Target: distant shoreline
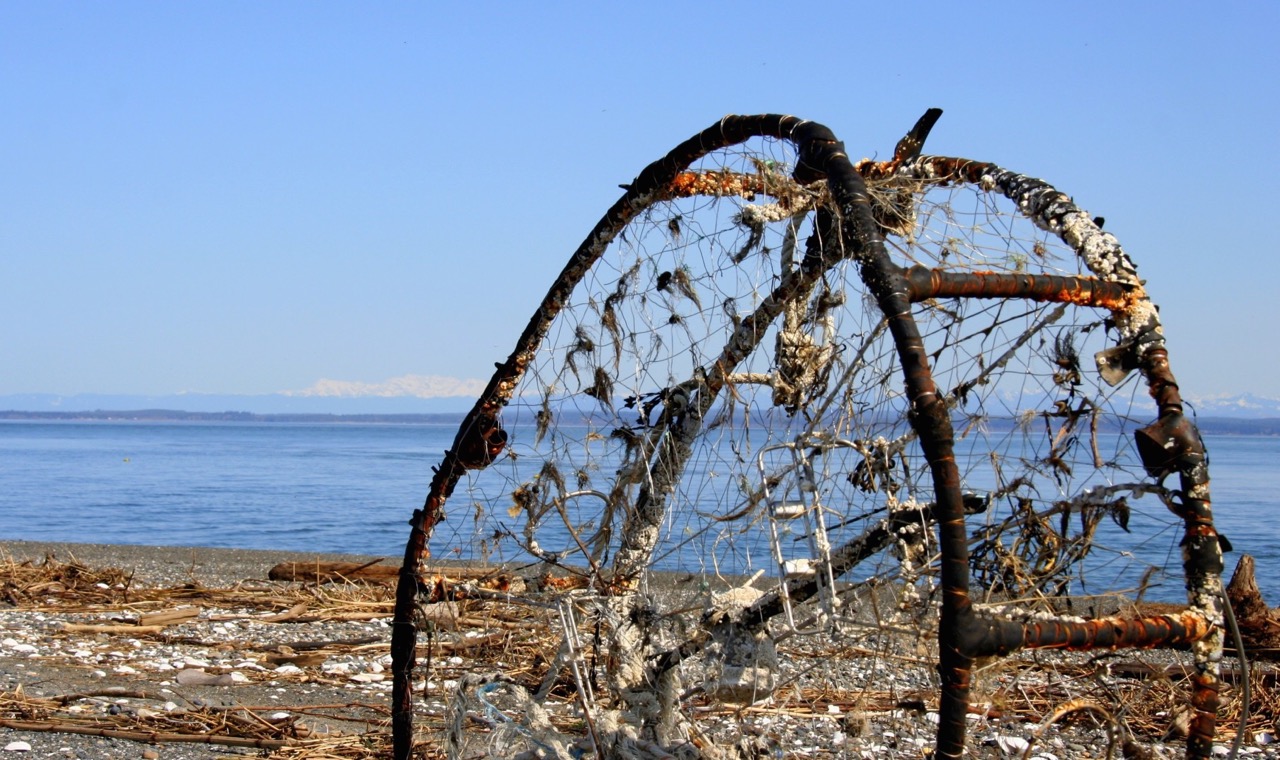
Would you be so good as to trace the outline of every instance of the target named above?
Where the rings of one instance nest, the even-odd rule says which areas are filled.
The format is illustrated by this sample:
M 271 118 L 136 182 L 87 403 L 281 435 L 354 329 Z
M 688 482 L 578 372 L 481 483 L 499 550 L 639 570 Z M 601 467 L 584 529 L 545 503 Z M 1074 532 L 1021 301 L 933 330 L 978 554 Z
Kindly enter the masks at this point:
M 143 422 L 260 422 L 283 423 L 426 424 L 458 424 L 465 417 L 465 413 L 369 413 L 347 414 L 319 413 L 260 413 L 233 411 L 217 412 L 194 412 L 160 409 L 140 410 L 40 411 L 0 410 L 0 421 L 72 421 Z
M 462 412 L 414 413 L 368 413 L 346 414 L 324 413 L 258 413 L 237 411 L 199 412 L 165 409 L 143 409 L 137 410 L 45 411 L 0 410 L 0 421 L 199 422 L 285 423 L 306 424 L 394 424 L 439 425 L 459 424 L 466 415 Z M 1280 436 L 1280 418 L 1242 418 L 1204 416 L 1194 419 L 1201 433 L 1213 435 L 1236 435 L 1274 437 Z

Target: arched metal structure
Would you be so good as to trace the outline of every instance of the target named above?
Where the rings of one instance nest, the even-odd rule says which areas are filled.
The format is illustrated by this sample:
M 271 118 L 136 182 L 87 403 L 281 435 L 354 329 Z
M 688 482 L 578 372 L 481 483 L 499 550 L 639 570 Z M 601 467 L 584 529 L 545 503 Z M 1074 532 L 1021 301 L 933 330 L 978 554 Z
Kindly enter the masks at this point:
M 461 483 L 476 530 L 452 534 L 444 543 L 507 547 L 524 558 L 572 569 L 596 600 L 610 629 L 609 698 L 631 717 L 630 737 L 671 741 L 670 679 L 684 664 L 735 637 L 758 641 L 771 627 L 799 630 L 798 605 L 816 616 L 810 630 L 834 630 L 859 602 L 845 581 L 860 564 L 875 563 L 871 575 L 915 589 L 917 613 L 936 616 L 939 705 L 936 757 L 962 756 L 974 662 L 1030 648 L 1073 650 L 1188 646 L 1195 652 L 1188 757 L 1210 757 L 1217 710 L 1222 551 L 1211 517 L 1207 456 L 1195 427 L 1185 415 L 1157 311 L 1118 240 L 1053 186 L 988 163 L 920 154 L 940 110 L 932 109 L 901 139 L 891 160 L 852 162 L 831 129 L 781 114 L 726 117 L 645 168 L 571 256 L 464 422 L 436 471 L 424 507 L 414 513 L 398 589 L 393 636 L 395 756 L 412 755 L 417 605 L 428 547 Z M 1077 593 L 1106 571 L 1088 563 L 1102 516 L 1127 530 L 1142 496 L 1161 502 L 1179 519 L 1188 607 L 1168 614 L 1121 612 L 1085 618 L 1062 614 L 1060 595 Z M 657 637 L 649 628 L 655 604 L 640 592 L 655 566 L 689 566 L 690 546 L 707 572 L 775 567 L 779 583 L 744 605 L 704 618 L 696 631 Z M 1120 569 L 1105 588 L 1140 598 L 1150 577 L 1139 569 Z M 617 743 L 592 726 L 594 751 L 609 756 Z M 1096 369 L 1079 359 L 1086 348 L 1096 349 Z M 486 486 L 481 473 L 503 471 Z

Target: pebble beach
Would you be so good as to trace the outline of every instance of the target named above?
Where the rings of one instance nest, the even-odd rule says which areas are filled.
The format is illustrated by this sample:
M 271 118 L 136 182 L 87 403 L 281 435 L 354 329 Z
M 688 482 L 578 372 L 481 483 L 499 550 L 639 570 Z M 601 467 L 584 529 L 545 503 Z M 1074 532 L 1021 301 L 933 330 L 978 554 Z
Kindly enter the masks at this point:
M 0 760 L 6 757 L 169 760 L 268 755 L 282 758 L 379 756 L 390 692 L 389 613 L 384 592 L 359 591 L 356 596 L 267 580 L 269 570 L 279 562 L 372 562 L 378 557 L 244 550 L 0 541 L 0 564 L 30 567 L 53 561 L 123 571 L 125 580 L 97 581 L 72 604 L 59 599 L 58 586 L 24 592 L 7 587 L 8 599 L 0 603 L 0 684 L 7 727 L 0 728 Z M 881 640 L 863 635 L 847 645 L 797 636 L 779 642 L 779 685 L 773 700 L 728 710 L 698 699 L 697 678 L 686 692 L 687 710 L 716 747 L 730 747 L 741 757 L 922 758 L 932 746 L 937 718 L 929 643 L 917 635 Z M 445 714 L 452 692 L 467 672 L 498 670 L 527 681 L 535 661 L 555 651 L 518 641 L 520 626 L 497 616 L 442 625 L 432 662 L 420 663 L 421 723 L 426 731 Z M 970 715 L 969 745 L 973 757 L 1098 758 L 1107 756 L 1108 726 L 1079 720 L 1044 726 L 994 709 Z M 192 740 L 213 714 L 262 726 L 222 732 L 222 744 Z M 1265 730 L 1249 737 L 1240 756 L 1280 757 Z M 1150 757 L 1182 757 L 1181 742 L 1140 742 Z M 577 708 L 570 698 L 548 700 L 548 709 L 568 721 Z M 859 700 L 813 690 L 813 683 L 842 685 L 842 694 L 860 693 Z M 492 757 L 493 739 L 505 726 L 484 728 Z M 107 726 L 107 732 L 56 730 Z M 90 598 L 97 585 L 105 585 L 99 603 Z M 152 620 L 171 620 L 156 630 L 143 624 Z M 1180 653 L 1159 653 L 1173 663 Z M 667 578 L 674 590 L 681 579 Z

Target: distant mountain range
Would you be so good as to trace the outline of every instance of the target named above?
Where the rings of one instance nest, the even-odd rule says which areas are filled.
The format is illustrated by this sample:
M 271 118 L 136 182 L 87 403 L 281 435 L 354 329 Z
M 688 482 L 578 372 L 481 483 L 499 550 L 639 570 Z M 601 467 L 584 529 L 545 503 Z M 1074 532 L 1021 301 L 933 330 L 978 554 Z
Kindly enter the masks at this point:
M 1280 418 L 1280 399 L 1265 397 L 1246 393 L 1244 394 L 1189 397 L 1188 402 L 1197 415 L 1204 417 L 1221 417 L 1255 419 Z
M 37 412 L 69 412 L 166 410 L 201 413 L 239 412 L 260 415 L 385 415 L 453 413 L 469 411 L 477 395 L 424 398 L 415 396 L 330 396 L 293 394 L 225 395 L 187 393 L 155 396 L 84 394 L 66 396 L 51 394 L 24 394 L 0 396 L 0 411 Z
M 470 411 L 476 395 L 464 395 L 426 398 L 406 395 L 350 396 L 300 395 L 295 393 L 252 395 L 178 394 L 155 396 L 82 394 L 69 396 L 50 394 L 24 394 L 0 396 L 0 418 L 22 417 L 24 413 L 56 413 L 56 417 L 81 412 L 87 417 L 112 418 L 111 412 L 129 412 L 129 417 L 140 419 L 183 419 L 186 412 L 191 418 L 228 419 L 255 417 L 297 418 L 311 416 L 389 417 L 455 415 Z M 1251 394 L 1194 397 L 1187 400 L 1205 430 L 1211 429 L 1210 421 L 1268 422 L 1267 430 L 1280 425 L 1280 400 Z M 1230 424 L 1229 428 L 1254 429 L 1257 424 Z

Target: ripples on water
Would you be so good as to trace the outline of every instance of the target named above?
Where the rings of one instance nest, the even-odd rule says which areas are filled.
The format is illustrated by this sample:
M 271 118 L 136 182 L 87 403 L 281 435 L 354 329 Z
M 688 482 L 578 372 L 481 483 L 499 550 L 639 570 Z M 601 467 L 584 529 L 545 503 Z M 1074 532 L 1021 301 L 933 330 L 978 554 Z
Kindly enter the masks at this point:
M 395 557 L 402 555 L 411 512 L 422 504 L 434 466 L 453 439 L 455 425 L 406 425 L 262 423 L 0 422 L 0 538 L 101 543 L 227 547 L 353 553 Z M 1273 508 L 1275 463 L 1280 457 L 1280 437 L 1208 436 L 1216 522 L 1237 550 L 1227 557 L 1228 576 L 1240 552 L 1248 552 L 1257 558 L 1259 583 L 1271 605 L 1280 604 L 1280 527 Z M 450 503 L 449 531 L 437 531 L 432 553 L 446 557 L 473 541 L 475 530 L 468 505 Z M 698 570 L 703 558 L 674 553 L 661 563 L 670 569 Z M 1177 565 L 1177 530 L 1152 542 Z M 1157 526 L 1134 523 L 1131 541 L 1140 542 Z M 759 558 L 768 553 L 763 540 L 745 551 Z M 1182 593 L 1168 582 L 1158 596 L 1171 599 Z M 1126 541 L 1124 534 L 1107 537 L 1112 546 Z

